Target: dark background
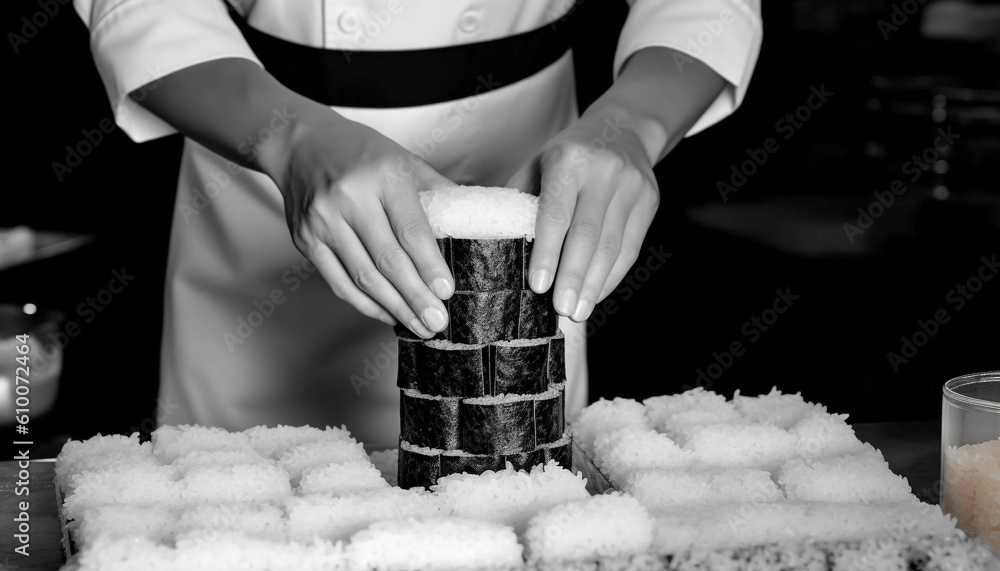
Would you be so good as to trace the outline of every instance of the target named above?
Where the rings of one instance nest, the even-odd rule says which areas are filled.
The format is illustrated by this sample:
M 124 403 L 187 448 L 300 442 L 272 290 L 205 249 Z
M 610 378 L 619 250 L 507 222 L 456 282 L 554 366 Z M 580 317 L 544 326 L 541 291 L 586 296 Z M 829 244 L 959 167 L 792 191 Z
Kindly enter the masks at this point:
M 656 168 L 663 202 L 646 244 L 673 254 L 659 270 L 644 272 L 645 254 L 631 275 L 640 287 L 612 294 L 614 314 L 598 310 L 590 325 L 591 397 L 644 397 L 689 389 L 717 358 L 731 364 L 708 387 L 725 394 L 767 392 L 773 385 L 850 414 L 853 421 L 935 419 L 940 413 L 940 384 L 958 374 L 1000 368 L 1000 279 L 990 281 L 958 311 L 948 292 L 976 274 L 982 260 L 1000 253 L 1000 199 L 994 169 L 1000 162 L 1000 65 L 997 23 L 982 15 L 997 4 L 973 3 L 947 16 L 930 1 L 885 39 L 877 24 L 895 11 L 890 1 L 773 1 L 764 4 L 765 40 L 747 99 L 733 117 L 683 143 Z M 0 228 L 26 224 L 38 229 L 94 235 L 92 244 L 55 258 L 0 271 L 0 303 L 34 303 L 77 316 L 76 306 L 106 286 L 114 270 L 126 269 L 137 278 L 67 344 L 59 399 L 50 414 L 32 420 L 35 439 L 150 429 L 157 387 L 164 270 L 181 140 L 177 136 L 136 146 L 116 128 L 60 183 L 53 172 L 52 161 L 65 162 L 66 148 L 112 115 L 88 49 L 88 33 L 70 6 L 64 7 L 15 53 L 8 44 L 6 171 L 14 178 L 3 187 Z M 586 0 L 577 8 L 577 67 L 581 108 L 608 86 L 615 40 L 626 12 L 624 2 Z M 843 229 L 895 179 L 906 179 L 902 163 L 933 143 L 937 127 L 950 127 L 961 136 L 932 170 L 924 173 L 852 245 Z M 896 372 L 887 358 L 941 307 L 951 319 Z M 771 136 L 780 147 L 724 202 L 716 186 Z M 779 288 L 800 296 L 754 343 L 741 331 L 744 324 L 770 307 Z M 807 102 L 813 86 L 834 93 L 787 141 L 775 122 Z M 4 31 L 20 33 L 23 17 L 40 10 L 36 1 L 6 1 Z M 746 352 L 730 360 L 721 354 L 736 340 Z

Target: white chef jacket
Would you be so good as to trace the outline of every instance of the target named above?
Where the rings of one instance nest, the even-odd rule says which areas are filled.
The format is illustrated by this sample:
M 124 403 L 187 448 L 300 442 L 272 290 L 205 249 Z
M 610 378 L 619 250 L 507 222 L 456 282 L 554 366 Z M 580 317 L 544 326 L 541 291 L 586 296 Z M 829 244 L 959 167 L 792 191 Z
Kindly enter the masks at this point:
M 365 442 L 377 447 L 394 444 L 399 432 L 394 335 L 389 327 L 359 314 L 334 295 L 318 273 L 303 267 L 304 259 L 291 243 L 278 187 L 266 176 L 237 166 L 191 140 L 185 140 L 168 259 L 158 421 L 165 424 L 199 423 L 235 430 L 258 424 L 344 425 Z M 527 79 L 456 101 L 405 108 L 333 108 L 346 117 L 371 126 L 428 161 L 444 175 L 457 182 L 501 186 L 555 134 L 577 117 L 570 53 Z M 285 40 L 314 47 L 345 50 L 405 50 L 486 41 L 533 30 L 557 19 L 572 8 L 568 0 L 246 0 L 234 3 L 252 27 Z M 119 125 L 136 143 L 174 133 L 169 125 L 131 100 L 127 94 L 172 72 L 210 60 L 237 57 L 259 62 L 219 0 L 75 0 L 75 7 L 90 31 L 91 49 Z M 759 0 L 630 0 L 630 10 L 619 40 L 613 68 L 616 75 L 630 55 L 645 47 L 662 46 L 684 51 L 709 66 L 729 83 L 688 134 L 700 131 L 731 113 L 743 98 L 763 39 Z M 586 405 L 585 327 L 562 318 L 559 325 L 567 336 L 567 417 Z M 276 110 L 275 128 L 281 128 L 280 110 Z

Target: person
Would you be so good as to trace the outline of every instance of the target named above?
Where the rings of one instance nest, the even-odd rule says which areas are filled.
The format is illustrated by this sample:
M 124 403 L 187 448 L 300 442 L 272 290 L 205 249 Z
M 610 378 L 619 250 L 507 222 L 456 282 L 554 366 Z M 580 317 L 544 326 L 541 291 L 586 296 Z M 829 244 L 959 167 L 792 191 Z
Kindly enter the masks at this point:
M 399 323 L 425 339 L 444 328 L 454 282 L 436 246 L 418 200 L 418 191 L 454 184 L 512 187 L 540 194 L 536 236 L 529 268 L 531 290 L 551 293 L 567 342 L 567 415 L 587 404 L 584 323 L 596 304 L 615 288 L 636 259 L 660 198 L 652 169 L 679 141 L 714 124 L 737 108 L 746 91 L 763 37 L 759 2 L 738 0 L 633 0 L 618 42 L 612 86 L 580 115 L 576 106 L 572 57 L 565 22 L 576 8 L 565 0 L 464 0 L 453 2 L 382 0 L 247 0 L 232 6 L 217 0 L 75 0 L 75 8 L 90 30 L 90 47 L 120 128 L 138 143 L 178 132 L 185 136 L 169 250 L 162 349 L 159 423 L 196 423 L 240 430 L 257 424 L 344 425 L 368 445 L 392 445 L 399 436 L 393 324 Z

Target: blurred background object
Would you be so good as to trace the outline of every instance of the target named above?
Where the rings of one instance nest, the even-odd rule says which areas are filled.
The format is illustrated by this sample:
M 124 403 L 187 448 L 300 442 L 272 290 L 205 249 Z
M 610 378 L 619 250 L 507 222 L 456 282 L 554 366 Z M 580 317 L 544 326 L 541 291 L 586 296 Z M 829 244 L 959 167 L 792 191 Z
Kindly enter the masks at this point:
M 736 115 L 680 144 L 656 169 L 663 201 L 645 246 L 671 255 L 662 265 L 643 253 L 627 280 L 590 319 L 591 397 L 662 395 L 700 384 L 726 394 L 766 392 L 773 385 L 823 403 L 857 421 L 938 419 L 941 380 L 972 371 L 998 369 L 1000 286 L 993 263 L 1000 251 L 1000 190 L 994 168 L 1000 164 L 1000 3 L 926 0 L 768 0 L 764 2 L 765 41 L 748 96 Z M 87 33 L 70 6 L 63 6 L 28 38 L 24 21 L 40 9 L 35 1 L 8 2 L 6 29 L 25 38 L 8 52 L 17 86 L 8 118 L 13 181 L 4 192 L 0 228 L 29 227 L 40 232 L 94 235 L 94 242 L 54 257 L 0 270 L 0 303 L 56 308 L 79 325 L 78 336 L 65 338 L 62 389 L 46 422 L 48 434 L 147 431 L 154 428 L 164 273 L 181 141 L 175 137 L 135 146 L 107 119 L 112 115 L 89 54 Z M 611 82 L 611 61 L 627 3 L 583 0 L 575 13 L 578 95 L 582 109 Z M 117 270 L 136 278 L 105 304 L 97 298 Z

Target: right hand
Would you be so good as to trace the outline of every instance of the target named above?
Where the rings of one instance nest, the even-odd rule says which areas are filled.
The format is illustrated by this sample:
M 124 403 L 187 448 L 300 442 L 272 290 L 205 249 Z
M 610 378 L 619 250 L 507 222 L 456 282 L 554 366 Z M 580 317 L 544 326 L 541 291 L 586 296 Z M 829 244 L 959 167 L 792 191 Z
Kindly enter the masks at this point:
M 300 114 L 276 148 L 273 163 L 265 169 L 278 185 L 284 197 L 286 218 L 295 245 L 319 270 L 336 295 L 365 315 L 393 325 L 398 321 L 421 337 L 428 338 L 446 327 L 448 316 L 443 301 L 454 293 L 454 280 L 439 250 L 418 197 L 421 190 L 454 185 L 425 162 L 371 127 L 346 119 L 326 107 Z

